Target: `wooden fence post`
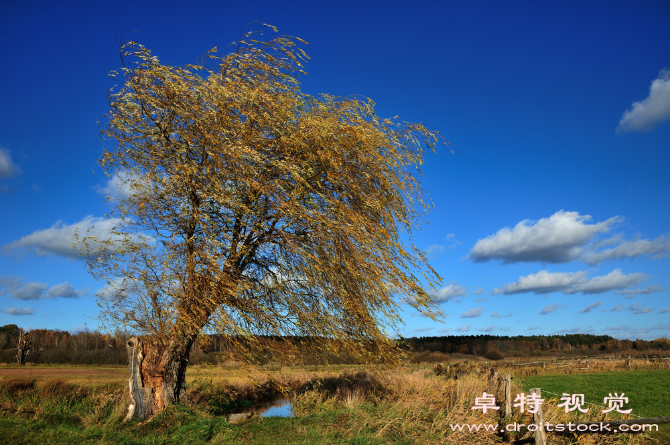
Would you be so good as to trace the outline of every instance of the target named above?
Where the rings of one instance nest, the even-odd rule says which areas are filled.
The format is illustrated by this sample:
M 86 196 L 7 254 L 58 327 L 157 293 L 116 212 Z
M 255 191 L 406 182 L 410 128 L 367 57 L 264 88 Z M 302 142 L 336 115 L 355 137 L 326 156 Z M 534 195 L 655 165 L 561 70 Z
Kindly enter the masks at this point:
M 512 396 L 511 393 L 511 374 L 504 374 L 504 386 L 505 408 L 505 417 L 510 417 L 511 415 Z
M 539 405 L 538 412 L 533 414 L 533 421 L 537 428 L 534 435 L 535 441 L 535 445 L 547 445 L 546 440 L 546 435 L 544 429 L 543 413 L 542 409 L 542 405 Z M 541 397 L 541 388 L 530 389 L 530 394 L 535 394 L 539 397 Z
M 631 358 L 632 357 L 628 356 L 627 366 L 629 370 L 631 366 Z

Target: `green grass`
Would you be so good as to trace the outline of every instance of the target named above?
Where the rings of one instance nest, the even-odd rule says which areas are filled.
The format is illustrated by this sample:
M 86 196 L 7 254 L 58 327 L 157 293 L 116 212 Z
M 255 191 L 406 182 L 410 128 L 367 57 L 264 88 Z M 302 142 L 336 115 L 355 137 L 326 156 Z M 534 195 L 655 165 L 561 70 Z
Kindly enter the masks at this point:
M 630 402 L 623 408 L 632 409 L 631 415 L 643 417 L 670 416 L 670 370 L 638 370 L 636 371 L 628 371 L 565 375 L 528 376 L 523 378 L 523 386 L 525 390 L 538 387 L 545 391 L 561 394 L 584 394 L 586 401 L 596 405 L 607 406 L 602 400 L 611 393 L 625 394 Z M 600 409 L 593 406 L 589 409 Z
M 16 416 L 0 417 L 0 442 L 20 445 L 45 444 L 61 445 L 68 444 L 168 445 L 215 444 L 232 444 L 249 443 L 266 445 L 285 444 L 364 444 L 375 445 L 389 442 L 376 438 L 373 431 L 363 431 L 355 437 L 344 437 L 340 432 L 326 427 L 342 417 L 343 412 L 325 411 L 317 415 L 298 418 L 284 418 L 276 417 L 253 419 L 240 425 L 227 422 L 221 417 L 207 415 L 201 412 L 195 412 L 183 405 L 170 407 L 146 424 L 106 425 L 96 425 L 84 428 L 80 423 L 46 419 L 30 420 Z M 410 442 L 399 441 L 394 443 L 402 444 Z
M 623 409 L 632 409 L 631 416 L 644 418 L 670 416 L 670 370 L 636 370 L 632 371 L 612 371 L 603 373 L 547 375 L 530 376 L 522 378 L 522 385 L 525 390 L 532 388 L 542 388 L 544 398 L 554 397 L 558 400 L 563 393 L 574 394 L 584 394 L 585 401 L 608 408 L 603 399 L 611 393 L 625 394 L 629 402 Z M 652 436 L 662 443 L 670 443 L 670 424 L 659 425 L 659 432 Z M 590 410 L 602 410 L 603 408 L 588 405 Z M 612 414 L 619 418 L 624 416 L 613 411 Z M 547 392 L 561 395 L 556 396 Z
M 223 415 L 232 408 L 276 395 L 276 381 L 242 383 L 232 386 L 203 379 L 188 384 L 188 399 L 184 405 L 173 405 L 149 421 L 121 423 L 127 408 L 127 386 L 119 381 L 103 385 L 81 385 L 53 379 L 27 378 L 0 379 L 0 444 L 108 444 L 147 445 L 170 444 L 180 445 L 199 444 L 332 444 L 367 445 L 420 443 L 426 445 L 481 445 L 498 443 L 499 437 L 474 434 L 452 434 L 448 426 L 453 423 L 483 422 L 482 417 L 471 411 L 469 402 L 486 388 L 488 381 L 480 372 L 460 376 L 458 382 L 462 397 L 456 401 L 456 381 L 434 375 L 430 367 L 416 365 L 410 368 L 391 371 L 380 376 L 370 373 L 351 373 L 317 376 L 283 371 L 276 376 L 290 386 L 295 418 L 253 418 L 238 424 L 227 422 Z M 632 371 L 634 372 L 579 375 L 527 377 L 524 388 L 539 387 L 557 393 L 584 393 L 591 402 L 602 404 L 597 398 L 610 392 L 625 392 L 631 399 L 634 414 L 649 416 L 666 414 L 669 373 L 656 371 Z M 640 444 L 644 438 L 604 437 L 597 444 Z M 638 402 L 654 408 L 643 413 L 636 413 Z M 563 445 L 574 444 L 571 438 L 553 438 Z M 658 387 L 654 382 L 661 382 L 666 386 Z M 670 443 L 666 437 L 660 443 Z

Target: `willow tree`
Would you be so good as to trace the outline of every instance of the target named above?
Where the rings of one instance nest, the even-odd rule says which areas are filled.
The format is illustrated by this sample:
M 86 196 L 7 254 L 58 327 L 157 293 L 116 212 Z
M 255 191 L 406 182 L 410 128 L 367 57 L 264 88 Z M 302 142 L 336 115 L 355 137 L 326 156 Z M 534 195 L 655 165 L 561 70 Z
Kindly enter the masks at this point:
M 109 286 L 99 301 L 106 321 L 146 334 L 134 340 L 131 366 L 135 369 L 130 416 L 147 416 L 182 398 L 189 353 L 201 332 L 217 332 L 227 340 L 229 355 L 239 362 L 252 361 L 261 335 L 280 336 L 285 339 L 309 339 L 315 351 L 345 353 L 366 362 L 387 362 L 397 356 L 389 335 L 401 320 L 398 307 L 402 300 L 430 314 L 435 302 L 423 289 L 441 281 L 410 239 L 430 204 L 415 176 L 425 151 L 434 148 L 439 136 L 422 126 L 377 117 L 372 100 L 353 97 L 311 96 L 301 92 L 297 78 L 307 57 L 298 38 L 285 37 L 262 40 L 248 33 L 227 54 L 219 56 L 215 47 L 196 63 L 177 67 L 161 63 L 147 48 L 133 41 L 122 46 L 123 69 L 115 74 L 121 89 L 108 95 L 110 110 L 103 132 L 106 147 L 99 163 L 129 192 L 112 202 L 117 229 L 108 240 L 99 240 L 89 262 L 91 272 Z

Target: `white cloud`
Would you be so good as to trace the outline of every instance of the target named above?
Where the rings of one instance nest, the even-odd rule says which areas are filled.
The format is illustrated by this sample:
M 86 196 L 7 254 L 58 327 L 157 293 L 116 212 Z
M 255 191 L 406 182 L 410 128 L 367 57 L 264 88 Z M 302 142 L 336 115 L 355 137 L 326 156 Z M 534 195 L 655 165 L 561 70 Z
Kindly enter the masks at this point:
M 500 230 L 495 234 L 480 240 L 475 244 L 467 258 L 477 262 L 484 262 L 496 259 L 501 260 L 504 264 L 537 261 L 551 263 L 562 263 L 571 261 L 578 258 L 582 254 L 581 247 L 587 244 L 597 235 L 608 231 L 613 223 L 620 221 L 620 217 L 614 217 L 600 223 L 588 224 L 591 219 L 590 215 L 581 215 L 577 212 L 566 212 L 562 210 L 547 218 L 543 218 L 534 223 L 528 219 L 520 222 L 512 229 L 507 227 Z
M 461 318 L 473 318 L 480 317 L 483 310 L 483 307 L 477 307 L 471 309 L 460 315 Z
M 602 305 L 603 304 L 602 301 L 598 301 L 598 302 L 590 304 L 585 308 L 579 311 L 579 313 L 588 313 L 592 311 L 594 309 Z
M 670 252 L 670 236 L 660 236 L 653 240 L 641 239 L 629 241 L 624 241 L 612 248 L 603 250 L 598 252 L 595 251 L 586 253 L 583 257 L 584 262 L 592 265 L 596 265 L 606 260 L 612 260 L 624 258 L 635 258 L 644 255 L 652 255 L 652 259 L 660 259 L 666 257 Z
M 514 294 L 532 292 L 536 294 L 545 294 L 553 292 L 561 291 L 583 282 L 587 274 L 585 271 L 572 273 L 552 273 L 544 270 L 537 273 L 520 277 L 516 283 L 508 284 L 501 288 L 494 288 L 493 294 L 505 294 L 509 295 Z
M 11 297 L 17 299 L 26 301 L 29 300 L 36 300 L 44 298 L 44 293 L 47 289 L 48 285 L 44 283 L 35 282 L 31 282 L 12 290 Z
M 544 270 L 534 274 L 520 277 L 516 283 L 507 284 L 502 288 L 495 288 L 493 294 L 504 294 L 508 295 L 522 293 L 548 294 L 554 292 L 561 292 L 565 294 L 583 293 L 588 294 L 596 294 L 614 290 L 621 290 L 641 283 L 649 277 L 643 273 L 622 274 L 620 269 L 616 269 L 607 275 L 588 279 L 586 271 L 570 273 L 554 273 Z
M 21 173 L 20 169 L 12 160 L 9 150 L 4 149 L 0 147 L 0 179 L 7 179 Z
M 665 290 L 659 283 L 655 285 L 651 285 L 643 289 L 633 289 L 617 291 L 616 294 L 626 295 L 626 298 L 633 298 L 639 295 L 645 295 L 654 293 Z
M 661 310 L 660 309 L 659 314 L 667 313 L 670 312 L 670 308 L 666 308 Z
M 143 193 L 151 193 L 148 181 L 144 176 L 132 173 L 124 172 L 118 172 L 110 177 L 107 181 L 105 185 L 96 187 L 96 191 L 104 196 L 108 196 L 111 200 L 116 201 L 124 200 L 133 195 L 139 195 Z
M 465 287 L 456 283 L 452 283 L 435 292 L 430 292 L 435 298 L 436 302 L 443 303 L 451 300 L 458 301 L 457 297 L 464 296 L 467 294 Z
M 118 218 L 109 219 L 102 217 L 94 217 L 89 215 L 80 221 L 70 225 L 66 225 L 61 221 L 56 222 L 51 228 L 37 231 L 2 247 L 5 253 L 16 252 L 30 252 L 37 256 L 45 256 L 52 255 L 61 256 L 73 259 L 81 259 L 86 257 L 81 255 L 78 249 L 71 246 L 75 243 L 75 230 L 78 233 L 80 240 L 85 237 L 94 236 L 101 240 L 122 240 L 121 236 L 111 234 L 110 231 L 122 221 Z
M 473 295 L 479 295 L 484 293 L 485 291 L 483 287 L 482 286 L 478 286 L 476 289 L 470 292 L 472 296 Z
M 12 307 L 7 309 L 4 312 L 8 314 L 13 316 L 17 316 L 34 315 L 35 309 L 31 308 Z
M 465 324 L 459 327 L 454 330 L 456 332 L 467 332 L 470 330 L 471 326 L 472 325 L 467 325 Z
M 489 333 L 495 330 L 495 326 L 489 326 L 487 327 L 475 329 L 479 332 L 485 332 Z
M 623 115 L 616 130 L 617 133 L 626 132 L 647 132 L 653 129 L 657 124 L 670 119 L 670 69 L 665 69 L 660 71 L 658 77 L 652 81 L 650 88 L 649 95 L 641 101 L 633 103 L 630 109 L 626 110 Z
M 621 273 L 621 269 L 616 269 L 607 275 L 592 278 L 581 284 L 563 292 L 566 293 L 571 294 L 579 292 L 586 294 L 597 294 L 607 292 L 613 290 L 620 290 L 639 284 L 648 279 L 647 275 L 643 273 L 632 273 L 627 275 Z
M 567 308 L 568 306 L 558 303 L 554 303 L 556 304 L 551 304 L 546 306 L 545 308 L 540 311 L 540 314 L 545 315 L 552 313 L 562 308 Z
M 108 282 L 106 286 L 96 292 L 96 297 L 103 299 L 110 299 L 118 297 L 122 297 L 129 293 L 128 289 L 131 285 L 130 281 L 124 278 L 118 277 Z
M 448 333 L 452 330 L 449 328 L 443 328 L 438 331 L 440 333 Z
M 85 291 L 76 291 L 74 287 L 68 282 L 64 282 L 57 285 L 52 286 L 47 292 L 47 296 L 51 298 L 55 298 L 59 297 L 66 298 L 77 298 L 83 296 L 85 293 Z
M 48 283 L 32 282 L 26 283 L 20 278 L 13 276 L 0 276 L 0 295 L 9 294 L 10 297 L 24 301 L 56 298 L 60 297 L 65 298 L 76 298 L 86 295 L 86 290 L 76 291 L 73 286 L 66 282 L 53 286 L 49 288 Z
M 638 303 L 634 303 L 627 309 L 633 312 L 633 314 L 644 314 L 649 313 L 654 311 L 654 308 L 643 307 Z
M 131 186 L 126 173 L 120 173 L 110 177 L 105 185 L 96 187 L 96 191 L 101 194 L 109 197 L 113 199 L 122 200 L 128 198 L 130 195 Z
M 414 329 L 414 332 L 425 332 L 429 331 L 433 329 L 432 327 L 426 327 L 422 328 L 418 328 Z

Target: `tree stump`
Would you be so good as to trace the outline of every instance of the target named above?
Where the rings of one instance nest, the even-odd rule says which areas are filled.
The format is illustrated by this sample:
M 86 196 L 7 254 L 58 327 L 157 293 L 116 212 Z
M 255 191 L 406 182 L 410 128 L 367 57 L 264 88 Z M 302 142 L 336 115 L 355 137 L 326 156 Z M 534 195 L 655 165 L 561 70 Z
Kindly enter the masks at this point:
M 20 329 L 19 334 L 19 338 L 17 344 L 17 353 L 16 357 L 19 365 L 25 365 L 25 360 L 28 355 L 32 349 L 32 342 L 29 334 L 25 334 L 23 329 Z
M 126 344 L 129 362 L 129 401 L 128 412 L 123 422 L 136 418 L 143 420 L 157 414 L 170 404 L 185 399 L 185 374 L 187 358 L 183 358 L 179 360 L 169 360 L 165 367 L 163 357 L 166 347 L 149 337 L 132 337 Z

